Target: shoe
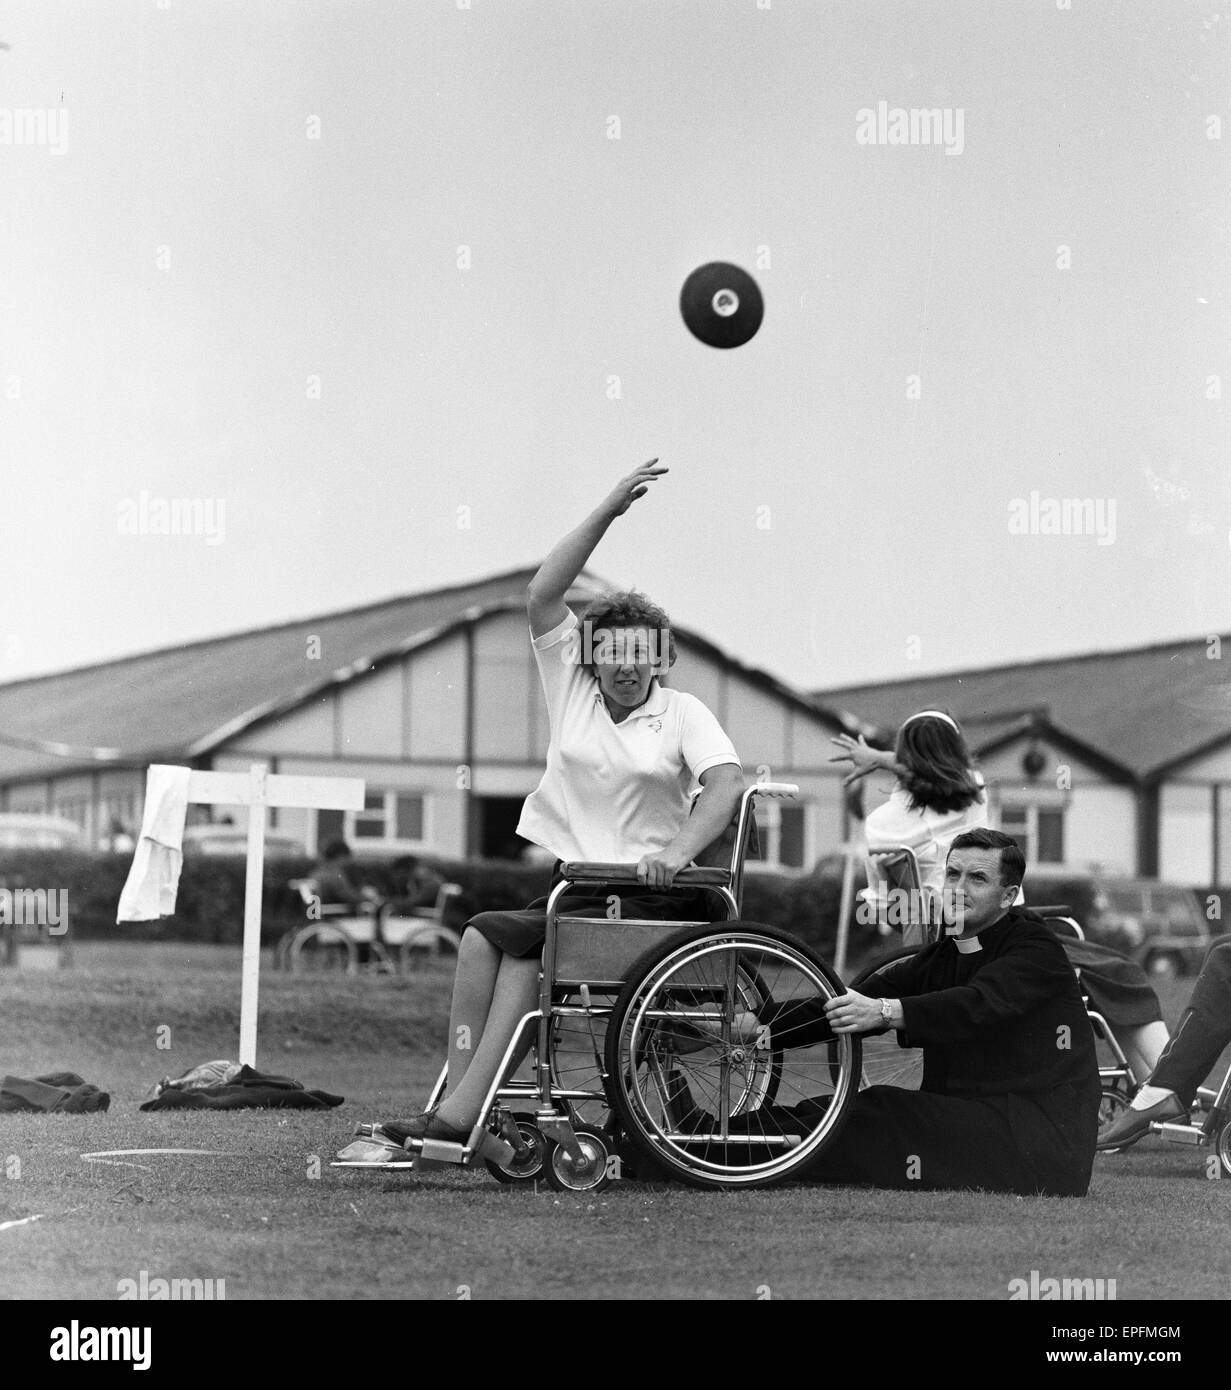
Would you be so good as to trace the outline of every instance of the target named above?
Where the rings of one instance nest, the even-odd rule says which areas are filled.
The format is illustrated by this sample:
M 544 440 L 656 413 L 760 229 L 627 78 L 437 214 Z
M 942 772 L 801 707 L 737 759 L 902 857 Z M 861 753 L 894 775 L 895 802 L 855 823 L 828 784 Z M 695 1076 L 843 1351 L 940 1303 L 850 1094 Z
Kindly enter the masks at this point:
M 1178 1097 L 1172 1095 L 1143 1110 L 1125 1109 L 1099 1133 L 1096 1146 L 1099 1151 L 1112 1151 L 1126 1148 L 1150 1133 L 1152 1123 L 1167 1120 L 1188 1118 L 1188 1111 Z
M 402 1119 L 383 1122 L 372 1127 L 372 1137 L 385 1140 L 399 1146 L 405 1146 L 407 1139 L 421 1140 L 425 1137 L 444 1137 L 434 1134 L 428 1136 L 426 1132 L 435 1119 L 437 1110 L 433 1109 Z
M 404 1122 L 384 1125 L 380 1128 L 387 1136 L 394 1137 L 400 1135 L 403 1149 L 413 1155 L 419 1155 L 426 1140 L 457 1145 L 463 1148 L 469 1144 L 473 1127 L 458 1129 L 441 1120 L 433 1111 Z M 488 1129 L 481 1129 L 473 1152 L 473 1160 L 507 1164 L 515 1155 L 516 1151 L 513 1145 Z

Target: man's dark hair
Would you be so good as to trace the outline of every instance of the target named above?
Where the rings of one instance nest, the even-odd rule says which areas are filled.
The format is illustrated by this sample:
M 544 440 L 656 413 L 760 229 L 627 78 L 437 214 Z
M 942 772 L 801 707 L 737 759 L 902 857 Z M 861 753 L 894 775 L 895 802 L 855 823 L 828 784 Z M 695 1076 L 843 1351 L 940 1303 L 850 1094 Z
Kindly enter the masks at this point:
M 343 840 L 338 839 L 331 842 L 325 847 L 322 853 L 323 859 L 327 862 L 351 856 L 350 846 Z
M 1023 882 L 1025 874 L 1025 857 L 1017 841 L 1003 832 L 986 828 L 975 828 L 959 834 L 951 843 L 949 852 L 963 848 L 1000 851 L 999 870 L 1002 886 L 1019 885 Z

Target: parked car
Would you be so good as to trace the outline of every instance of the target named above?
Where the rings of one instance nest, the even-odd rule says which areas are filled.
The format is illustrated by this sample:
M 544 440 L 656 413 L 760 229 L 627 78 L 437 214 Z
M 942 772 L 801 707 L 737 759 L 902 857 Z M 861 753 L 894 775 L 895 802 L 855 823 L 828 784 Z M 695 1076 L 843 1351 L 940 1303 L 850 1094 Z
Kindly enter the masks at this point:
M 1025 886 L 1026 906 L 1067 905 L 1089 939 L 1110 946 L 1137 960 L 1148 973 L 1168 978 L 1198 970 L 1212 937 L 1194 891 L 1181 885 L 1058 865 L 1034 865 L 1027 869 Z
M 74 822 L 64 817 L 42 813 L 0 812 L 0 849 L 86 850 L 90 847 L 84 831 Z

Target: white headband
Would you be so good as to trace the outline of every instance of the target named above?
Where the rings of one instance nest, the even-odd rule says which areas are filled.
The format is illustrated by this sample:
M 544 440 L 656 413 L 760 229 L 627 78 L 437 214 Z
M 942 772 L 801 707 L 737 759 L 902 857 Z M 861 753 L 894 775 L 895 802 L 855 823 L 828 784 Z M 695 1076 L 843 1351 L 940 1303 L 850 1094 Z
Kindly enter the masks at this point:
M 925 710 L 913 714 L 903 721 L 902 727 L 913 721 L 928 717 L 939 719 L 948 724 L 957 732 L 961 733 L 959 726 L 950 716 L 940 711 L 932 710 Z

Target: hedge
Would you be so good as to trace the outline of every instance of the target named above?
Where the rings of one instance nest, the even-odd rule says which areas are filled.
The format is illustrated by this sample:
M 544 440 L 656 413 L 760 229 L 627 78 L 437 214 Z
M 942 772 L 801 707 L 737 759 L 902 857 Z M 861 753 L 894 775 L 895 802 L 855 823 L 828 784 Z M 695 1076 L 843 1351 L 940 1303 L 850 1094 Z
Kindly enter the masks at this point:
M 27 850 L 0 852 L 0 887 L 67 889 L 69 928 L 75 939 L 169 940 L 237 944 L 242 938 L 245 860 L 234 856 L 188 856 L 182 870 L 175 914 L 158 922 L 115 924 L 116 905 L 131 863 L 131 855 Z M 840 898 L 841 873 L 830 863 L 818 873 L 800 878 L 752 872 L 745 880 L 744 918 L 780 927 L 800 937 L 826 958 L 832 956 Z M 550 868 L 504 861 L 424 859 L 426 863 L 464 890 L 452 919 L 456 925 L 478 911 L 520 908 L 548 891 Z M 305 920 L 304 905 L 287 880 L 308 875 L 314 863 L 308 857 L 275 857 L 265 859 L 261 938 L 268 944 Z M 359 859 L 353 863 L 354 878 L 385 893 L 391 889 L 390 864 Z M 877 940 L 867 929 L 852 927 L 852 954 Z

